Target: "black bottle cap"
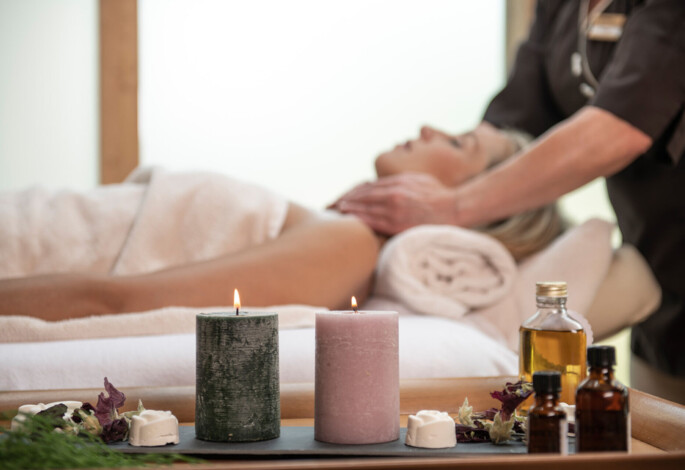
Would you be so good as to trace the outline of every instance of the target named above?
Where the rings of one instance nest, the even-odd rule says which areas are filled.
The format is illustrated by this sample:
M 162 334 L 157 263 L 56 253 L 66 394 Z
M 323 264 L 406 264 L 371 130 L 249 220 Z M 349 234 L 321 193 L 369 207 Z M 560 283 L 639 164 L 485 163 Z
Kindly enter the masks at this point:
M 587 362 L 590 367 L 611 367 L 616 364 L 615 355 L 615 348 L 612 346 L 591 346 L 587 348 Z
M 561 390 L 561 376 L 559 372 L 555 371 L 540 371 L 533 374 L 533 387 L 536 395 L 545 394 L 558 394 Z

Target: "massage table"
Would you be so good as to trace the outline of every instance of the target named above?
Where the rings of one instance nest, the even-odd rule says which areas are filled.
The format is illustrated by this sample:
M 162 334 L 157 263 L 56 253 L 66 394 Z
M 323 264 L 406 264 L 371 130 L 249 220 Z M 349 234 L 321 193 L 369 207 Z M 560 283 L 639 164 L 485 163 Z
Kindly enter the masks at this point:
M 361 308 L 399 311 L 401 379 L 513 375 L 517 374 L 518 326 L 535 311 L 534 284 L 540 280 L 567 280 L 569 287 L 569 307 L 585 322 L 590 338 L 600 339 L 647 317 L 660 303 L 660 290 L 644 260 L 635 249 L 627 245 L 613 251 L 610 242 L 613 224 L 592 219 L 568 231 L 548 247 L 516 265 L 504 247 L 486 235 L 456 227 L 421 226 L 394 237 L 384 247 L 379 258 L 376 287 L 370 300 Z M 11 233 L 19 224 L 0 224 L 0 242 L 29 240 L 41 231 L 49 234 L 78 227 L 78 233 L 67 233 L 79 245 L 95 240 L 99 245 L 83 252 L 97 258 L 59 257 L 59 240 L 49 237 L 40 243 L 11 245 L 0 267 L 0 277 L 27 274 L 16 248 L 44 248 L 40 253 L 29 253 L 30 269 L 40 260 L 42 272 L 53 272 L 57 269 L 111 266 L 110 275 L 126 275 L 152 271 L 170 265 L 210 258 L 276 237 L 285 215 L 287 201 L 256 186 L 214 174 L 176 174 L 142 169 L 134 173 L 123 186 L 103 187 L 86 196 L 58 192 L 56 197 L 39 191 L 10 195 L 19 201 L 0 202 L 0 211 L 30 223 L 26 232 Z M 104 375 L 118 387 L 191 386 L 195 380 L 195 315 L 204 309 L 174 307 L 155 311 L 95 317 L 51 323 L 25 317 L 0 317 L 0 391 L 101 387 Z M 279 314 L 281 383 L 313 382 L 314 368 L 314 317 L 317 306 L 273 306 Z M 490 287 L 475 295 L 468 278 L 453 277 L 462 290 L 425 281 L 432 269 L 443 270 L 474 261 L 478 265 L 469 267 L 478 286 L 488 282 Z M 103 222 L 96 218 L 103 203 L 120 218 Z M 217 237 L 228 227 L 238 227 L 235 238 Z M 196 239 L 198 232 L 213 235 L 209 238 Z M 429 272 L 415 276 L 426 264 Z M 114 192 L 120 195 L 113 206 Z
M 190 386 L 195 384 L 195 335 L 191 332 L 175 332 L 171 334 L 151 334 L 41 341 L 6 342 L 0 344 L 0 391 L 101 387 L 104 375 L 117 386 L 127 387 Z M 412 313 L 400 310 L 400 377 L 406 379 L 453 377 L 482 377 L 518 374 L 518 360 L 516 352 L 471 324 L 449 318 Z M 625 247 L 616 251 L 610 270 L 585 316 L 592 325 L 595 339 L 601 339 L 647 316 L 659 302 L 660 292 L 643 260 L 633 248 Z M 314 382 L 314 328 L 307 326 L 303 328 L 281 329 L 279 333 L 281 383 Z M 146 331 L 133 321 L 128 329 L 132 333 Z M 186 315 L 187 328 L 192 328 L 193 319 Z

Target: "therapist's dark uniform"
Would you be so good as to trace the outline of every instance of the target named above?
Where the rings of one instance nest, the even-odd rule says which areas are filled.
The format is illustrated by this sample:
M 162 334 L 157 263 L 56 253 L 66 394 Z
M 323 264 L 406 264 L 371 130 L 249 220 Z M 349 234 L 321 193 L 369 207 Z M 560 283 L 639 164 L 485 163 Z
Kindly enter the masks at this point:
M 655 141 L 652 147 L 623 170 L 607 179 L 607 188 L 624 241 L 636 246 L 648 262 L 663 290 L 663 301 L 657 312 L 632 329 L 632 352 L 654 367 L 671 375 L 685 377 L 685 157 L 685 0 L 614 0 L 604 12 L 625 14 L 627 18 L 620 37 L 613 41 L 587 40 L 587 56 L 590 67 L 599 84 L 593 97 L 580 91 L 585 78 L 572 72 L 571 57 L 578 49 L 580 0 L 539 0 L 535 20 L 528 39 L 520 47 L 512 73 L 505 88 L 495 97 L 485 113 L 484 120 L 501 127 L 523 130 L 537 137 L 584 106 L 592 105 L 606 110 L 649 135 Z

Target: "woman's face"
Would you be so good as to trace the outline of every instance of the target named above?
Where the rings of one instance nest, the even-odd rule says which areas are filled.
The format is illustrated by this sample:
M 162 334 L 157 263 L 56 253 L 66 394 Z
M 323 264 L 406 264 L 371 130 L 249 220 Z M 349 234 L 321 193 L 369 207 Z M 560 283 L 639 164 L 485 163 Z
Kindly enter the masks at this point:
M 412 172 L 426 173 L 433 176 L 446 186 L 455 186 L 463 182 L 481 171 L 480 160 L 476 155 L 477 143 L 472 135 L 467 135 L 458 139 L 429 127 L 423 127 L 418 138 L 396 146 L 391 150 L 379 155 L 375 162 L 377 176 L 380 178 L 401 173 Z

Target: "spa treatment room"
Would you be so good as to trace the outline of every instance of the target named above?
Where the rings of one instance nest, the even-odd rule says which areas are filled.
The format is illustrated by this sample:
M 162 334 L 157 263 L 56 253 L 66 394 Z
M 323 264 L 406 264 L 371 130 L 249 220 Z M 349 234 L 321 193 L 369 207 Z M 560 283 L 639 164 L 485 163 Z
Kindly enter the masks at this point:
M 0 0 L 0 468 L 85 468 L 167 464 L 180 468 L 520 468 L 555 465 L 565 468 L 682 468 L 685 463 L 685 286 L 685 3 L 678 0 L 370 0 L 326 1 L 304 0 Z

